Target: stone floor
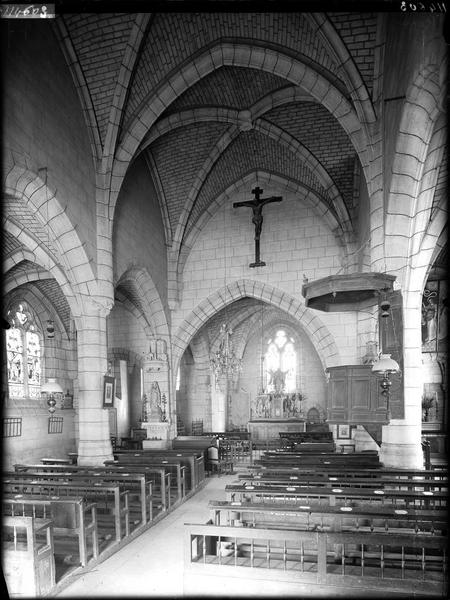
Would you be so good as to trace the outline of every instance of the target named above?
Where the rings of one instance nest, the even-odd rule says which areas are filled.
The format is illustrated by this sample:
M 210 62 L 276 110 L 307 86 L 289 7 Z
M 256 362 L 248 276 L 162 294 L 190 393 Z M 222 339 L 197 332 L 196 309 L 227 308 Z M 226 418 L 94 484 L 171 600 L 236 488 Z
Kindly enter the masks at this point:
M 363 590 L 333 590 L 317 586 L 234 578 L 231 572 L 225 577 L 221 577 L 184 573 L 184 523 L 205 523 L 210 517 L 207 506 L 210 499 L 225 499 L 225 485 L 235 480 L 237 475 L 228 475 L 219 477 L 215 476 L 207 479 L 206 484 L 198 493 L 168 515 L 162 520 L 88 573 L 80 574 L 78 579 L 56 595 L 61 598 L 98 597 L 231 597 L 279 597 L 309 597 L 334 598 L 363 597 L 375 598 L 381 595 Z M 388 593 L 384 598 L 399 598 L 412 596 Z

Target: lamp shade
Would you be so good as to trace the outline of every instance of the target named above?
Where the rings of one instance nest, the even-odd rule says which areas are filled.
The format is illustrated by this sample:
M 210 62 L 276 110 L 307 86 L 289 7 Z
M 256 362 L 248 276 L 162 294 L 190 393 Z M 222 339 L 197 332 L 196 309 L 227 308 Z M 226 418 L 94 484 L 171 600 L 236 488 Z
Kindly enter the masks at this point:
M 64 393 L 62 387 L 57 383 L 56 378 L 49 378 L 48 381 L 41 386 L 41 393 L 53 394 L 58 393 Z
M 401 370 L 398 364 L 394 359 L 392 359 L 390 354 L 381 354 L 378 360 L 373 364 L 372 371 L 380 373 L 397 373 Z

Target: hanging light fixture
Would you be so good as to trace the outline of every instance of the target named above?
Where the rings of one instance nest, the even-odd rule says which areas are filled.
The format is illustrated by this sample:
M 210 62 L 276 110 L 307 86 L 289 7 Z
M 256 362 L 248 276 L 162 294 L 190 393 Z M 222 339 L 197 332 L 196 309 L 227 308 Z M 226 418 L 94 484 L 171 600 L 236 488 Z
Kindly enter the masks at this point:
M 380 353 L 379 357 L 373 364 L 371 371 L 381 376 L 380 385 L 381 389 L 381 393 L 386 399 L 386 417 L 389 422 L 391 417 L 390 408 L 390 401 L 391 393 L 390 389 L 392 384 L 391 375 L 400 372 L 399 364 L 393 359 L 392 359 L 390 354 L 386 354 Z M 385 294 L 380 303 L 380 315 L 383 320 L 385 333 L 387 329 L 387 319 L 390 315 L 390 303 Z M 380 335 L 380 348 L 381 346 L 382 339 Z M 395 337 L 395 326 L 393 329 Z
M 41 386 L 41 396 L 47 404 L 48 410 L 51 413 L 55 413 L 57 400 L 61 402 L 64 394 L 64 391 L 55 378 L 48 378 L 46 383 Z M 49 212 L 48 201 L 49 203 L 47 187 L 47 168 L 45 167 L 38 171 L 46 170 L 45 171 L 46 209 L 47 217 L 47 221 L 46 225 L 47 229 L 47 244 L 48 252 L 50 252 L 50 241 L 48 232 Z M 48 339 L 54 339 L 54 320 L 47 320 L 47 335 Z M 50 271 L 50 264 L 48 269 Z
M 223 323 L 220 329 L 220 340 L 218 350 L 215 352 L 210 361 L 216 380 L 216 385 L 221 377 L 232 378 L 236 377 L 242 371 L 242 360 L 235 355 L 231 338 L 233 332 L 228 323 Z

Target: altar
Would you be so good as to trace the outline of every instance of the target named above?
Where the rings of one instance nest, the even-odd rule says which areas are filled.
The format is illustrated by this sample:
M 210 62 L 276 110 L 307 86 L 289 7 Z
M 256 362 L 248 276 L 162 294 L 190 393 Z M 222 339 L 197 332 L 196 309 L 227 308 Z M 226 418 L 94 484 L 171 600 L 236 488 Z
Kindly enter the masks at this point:
M 279 433 L 282 432 L 305 432 L 305 421 L 300 419 L 282 419 L 278 420 L 274 419 L 260 419 L 256 420 L 248 421 L 248 430 L 251 435 L 252 441 L 263 441 L 273 439 L 280 440 Z
M 302 408 L 303 397 L 301 393 L 296 392 L 288 393 L 280 391 L 277 392 L 260 394 L 255 397 L 251 403 L 250 410 L 250 419 L 248 425 L 248 429 L 254 441 L 260 440 L 279 439 L 279 432 L 305 432 L 305 418 Z

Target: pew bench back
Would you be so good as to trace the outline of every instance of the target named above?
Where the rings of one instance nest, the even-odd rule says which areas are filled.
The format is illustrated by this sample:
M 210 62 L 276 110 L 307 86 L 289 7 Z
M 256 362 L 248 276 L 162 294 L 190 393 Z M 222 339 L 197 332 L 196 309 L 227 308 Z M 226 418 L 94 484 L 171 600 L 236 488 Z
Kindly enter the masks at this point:
M 445 587 L 446 538 L 441 536 L 417 535 L 398 535 L 358 532 L 316 532 L 220 526 L 209 523 L 203 525 L 185 524 L 185 570 L 192 574 L 205 573 L 219 577 L 241 577 L 245 579 L 257 577 L 264 586 L 263 580 L 288 581 L 338 587 L 342 591 L 351 587 L 365 590 L 442 595 Z

